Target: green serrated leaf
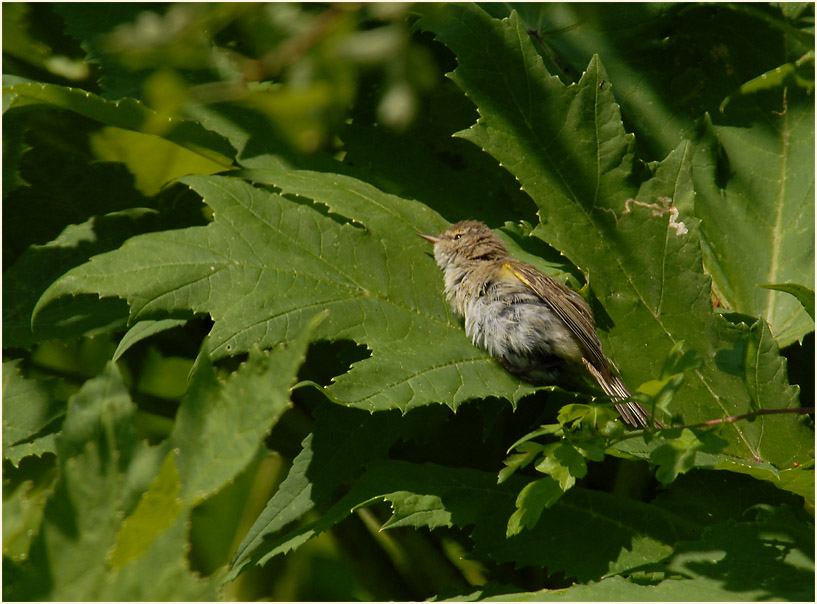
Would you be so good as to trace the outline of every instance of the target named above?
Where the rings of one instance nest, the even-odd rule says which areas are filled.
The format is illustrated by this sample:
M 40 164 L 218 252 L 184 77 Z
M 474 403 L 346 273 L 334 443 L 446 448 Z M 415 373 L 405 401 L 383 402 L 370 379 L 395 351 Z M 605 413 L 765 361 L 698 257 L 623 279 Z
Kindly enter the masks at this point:
M 814 547 L 814 529 L 796 520 L 786 507 L 780 506 L 755 522 L 717 524 L 706 529 L 699 540 L 679 543 L 674 553 L 667 561 L 667 569 L 689 578 L 741 576 L 740 591 L 756 591 L 758 599 L 778 598 L 795 601 L 812 601 L 814 597 L 814 563 L 812 554 Z M 734 590 L 738 586 L 728 585 Z
M 182 176 L 190 174 L 211 174 L 224 171 L 230 168 L 221 161 L 217 161 L 155 135 L 112 127 L 106 127 L 92 134 L 89 141 L 93 151 L 98 158 L 104 161 L 124 163 L 134 175 L 136 188 L 144 194 L 150 196 L 157 194 L 163 186 Z
M 382 529 L 405 527 L 427 527 L 431 529 L 443 527 L 452 527 L 450 512 L 446 509 L 440 497 L 436 495 L 419 495 L 415 493 L 403 491 L 386 495 L 382 497 L 391 502 L 393 509 L 393 515 L 382 525 Z
M 349 492 L 327 511 L 320 520 L 299 528 L 267 544 L 257 553 L 257 564 L 263 564 L 274 556 L 291 550 L 345 518 L 356 508 L 382 500 L 390 501 L 394 507 L 394 512 L 402 520 L 402 524 L 416 526 L 467 526 L 490 517 L 493 524 L 504 527 L 505 520 L 512 510 L 515 495 L 512 489 L 521 487 L 518 481 L 511 480 L 511 485 L 496 486 L 495 474 L 462 468 L 449 468 L 433 464 L 414 464 L 391 460 L 378 460 L 371 464 L 361 478 Z M 420 508 L 421 503 L 430 505 L 424 512 Z M 404 503 L 409 506 L 403 510 Z
M 789 85 L 803 87 L 809 94 L 814 88 L 814 64 L 815 54 L 813 49 L 796 61 L 779 66 L 760 75 L 745 83 L 738 89 L 723 100 L 719 107 L 720 113 L 724 112 L 726 107 L 734 98 L 769 89 L 782 88 Z
M 31 544 L 36 538 L 41 525 L 46 504 L 52 493 L 53 481 L 40 486 L 32 481 L 26 481 L 14 489 L 8 484 L 4 485 L 2 512 L 3 532 L 3 555 L 6 559 L 25 564 L 26 559 L 30 557 Z
M 116 447 L 124 458 L 123 462 L 129 459 L 136 441 L 130 422 L 135 411 L 135 406 L 122 380 L 121 373 L 115 364 L 109 362 L 101 374 L 85 383 L 78 393 L 71 398 L 59 441 L 59 457 L 63 460 L 70 458 L 79 452 L 90 442 L 97 442 L 103 447 Z M 107 464 L 111 460 L 104 460 Z
M 165 471 L 139 505 L 136 500 L 155 478 L 168 449 L 161 447 L 151 449 L 137 440 L 133 432 L 135 405 L 131 402 L 116 364 L 110 363 L 102 374 L 88 381 L 71 399 L 58 443 L 59 480 L 46 505 L 42 524 L 26 559 L 17 569 L 12 581 L 4 583 L 4 596 L 20 599 L 81 601 L 189 599 L 214 598 L 216 578 L 201 580 L 191 573 L 187 561 L 187 514 L 176 514 L 159 520 L 154 515 L 159 509 L 179 511 L 172 493 L 178 490 L 171 466 L 165 465 Z M 107 564 L 111 555 L 119 570 Z
M 263 564 L 276 555 L 290 551 L 345 518 L 357 507 L 381 500 L 392 501 L 396 513 L 412 526 L 445 526 L 448 522 L 462 528 L 474 526 L 471 536 L 475 544 L 474 556 L 487 558 L 499 562 L 513 562 L 519 567 L 531 565 L 546 566 L 550 572 L 563 571 L 582 580 L 599 578 L 608 572 L 622 572 L 666 557 L 680 534 L 694 535 L 694 525 L 680 517 L 633 500 L 623 500 L 607 494 L 574 487 L 549 509 L 544 511 L 535 527 L 506 539 L 507 520 L 514 511 L 516 498 L 524 483 L 515 477 L 498 486 L 494 473 L 461 468 L 449 468 L 432 464 L 413 464 L 391 460 L 373 463 L 355 486 L 320 519 L 265 544 L 254 557 L 256 563 Z M 650 527 L 649 536 L 641 533 L 645 518 Z M 396 508 L 405 502 L 411 505 L 404 512 Z M 424 501 L 429 507 L 424 513 L 419 507 Z M 585 545 L 594 542 L 594 548 L 589 550 Z
M 81 242 L 92 247 L 95 242 L 93 238 L 67 234 L 72 225 L 83 225 L 85 231 L 89 230 L 88 219 L 95 216 L 99 222 L 94 225 L 99 229 L 98 239 L 111 240 L 115 230 L 108 234 L 102 217 L 108 214 L 130 210 L 132 220 L 140 217 L 135 210 L 154 206 L 155 202 L 146 198 L 133 188 L 133 178 L 124 165 L 94 161 L 90 155 L 72 147 L 85 141 L 94 125 L 84 120 L 70 121 L 49 120 L 43 116 L 49 112 L 37 111 L 26 119 L 9 121 L 26 130 L 30 146 L 21 155 L 16 167 L 29 186 L 18 187 L 4 197 L 6 236 L 3 241 L 4 266 L 10 266 L 30 245 L 45 245 L 59 238 L 63 244 Z M 61 142 L 50 144 L 38 138 L 44 132 Z M 46 122 L 40 125 L 38 118 Z
M 587 468 L 585 458 L 581 451 L 570 443 L 562 442 L 553 450 L 553 456 L 563 467 L 567 468 L 571 476 L 575 479 L 583 478 L 587 472 Z
M 483 148 L 513 174 L 539 207 L 542 221 L 536 233 L 591 275 L 588 280 L 607 314 L 597 318 L 605 350 L 621 370 L 625 382 L 639 383 L 661 372 L 661 360 L 680 340 L 700 354 L 705 363 L 687 379 L 671 409 L 689 423 L 748 412 L 756 403 L 752 376 L 726 375 L 718 366 L 717 355 L 729 353 L 720 349 L 746 336 L 744 331 L 721 324 L 709 304 L 710 281 L 702 271 L 698 222 L 692 215 L 695 196 L 691 174 L 693 147 L 683 142 L 660 163 L 648 165 L 649 173 L 636 172 L 634 138 L 624 130 L 611 87 L 603 85 L 610 79 L 595 56 L 578 83 L 567 87 L 545 70 L 525 28 L 514 12 L 507 20 L 497 21 L 475 5 L 449 4 L 425 16 L 422 24 L 457 54 L 458 67 L 450 76 L 478 106 L 480 120 L 461 135 Z M 727 431 L 731 454 L 750 459 L 760 458 L 761 433 L 743 423 L 733 423 Z M 760 404 L 776 408 L 788 403 L 786 378 L 781 373 L 763 386 L 778 393 Z M 780 422 L 798 435 L 793 439 L 802 456 L 810 449 L 811 436 L 787 419 Z M 783 454 L 766 458 L 784 466 L 792 456 Z M 798 248 L 808 250 L 808 241 Z
M 551 477 L 545 477 L 529 483 L 520 492 L 516 501 L 516 510 L 508 520 L 506 536 L 511 537 L 519 534 L 524 529 L 530 530 L 536 526 L 544 510 L 553 506 L 563 495 L 565 489 Z
M 357 217 L 367 229 L 339 223 L 306 206 L 235 179 L 215 176 L 185 178 L 215 211 L 215 221 L 207 227 L 147 235 L 129 240 L 120 250 L 100 256 L 65 275 L 43 295 L 34 314 L 61 295 L 88 292 L 127 298 L 134 320 L 180 310 L 209 313 L 216 321 L 209 342 L 215 358 L 247 351 L 253 345 L 270 346 L 291 336 L 318 310 L 327 309 L 330 316 L 316 331 L 315 338 L 351 338 L 372 348 L 372 357 L 356 363 L 349 372 L 336 378 L 326 393 L 347 404 L 371 410 L 411 407 L 441 401 L 454 408 L 463 401 L 492 394 L 516 401 L 536 388 L 519 382 L 482 351 L 473 347 L 443 298 L 441 277 L 417 232 L 440 231 L 445 223 L 423 205 L 385 194 L 360 181 L 338 175 L 291 171 L 247 174 L 255 180 L 276 185 L 285 192 L 315 199 L 342 216 Z
M 231 166 L 236 151 L 224 138 L 203 128 L 200 124 L 168 117 L 159 127 L 156 123 L 156 112 L 138 100 L 127 98 L 115 102 L 106 100 L 94 94 L 83 90 L 27 80 L 16 76 L 3 76 L 3 114 L 16 108 L 43 106 L 67 109 L 107 125 L 138 132 L 154 133 L 226 168 Z
M 215 601 L 220 599 L 219 588 L 222 573 L 221 569 L 208 577 L 202 577 L 191 569 L 187 558 L 189 546 L 187 535 L 189 528 L 189 518 L 187 513 L 178 514 L 174 523 L 166 530 L 157 535 L 144 554 L 126 564 L 120 570 L 106 574 L 98 592 L 86 598 L 98 601 Z
M 813 329 L 813 320 L 795 299 L 756 286 L 763 283 L 798 283 L 810 289 L 814 288 L 814 107 L 811 96 L 791 91 L 783 100 L 784 106 L 775 108 L 780 101 L 767 99 L 751 104 L 751 111 L 743 110 L 740 118 L 726 119 L 706 118 L 706 135 L 695 154 L 696 213 L 702 220 L 704 260 L 718 297 L 726 307 L 741 313 L 764 318 L 770 325 L 780 346 L 784 347 L 799 340 Z M 768 127 L 745 128 L 747 119 L 768 121 Z M 719 176 L 728 169 L 728 177 Z
M 52 391 L 55 380 L 26 379 L 20 371 L 20 359 L 3 363 L 3 428 L 2 432 L 3 456 L 17 466 L 22 458 L 29 455 L 39 455 L 56 452 L 55 436 L 58 426 L 53 423 L 65 413 L 65 404 L 54 399 Z
M 170 442 L 179 451 L 178 464 L 182 488 L 180 498 L 186 502 L 196 502 L 209 496 L 238 474 L 252 459 L 263 439 L 283 412 L 290 406 L 289 391 L 296 378 L 297 371 L 305 356 L 307 346 L 317 325 L 324 319 L 325 314 L 319 314 L 306 324 L 301 334 L 272 351 L 262 351 L 256 347 L 251 349 L 248 360 L 222 384 L 218 380 L 206 352 L 200 355 L 191 379 L 190 388 L 178 411 Z
M 500 485 L 513 475 L 518 470 L 525 467 L 533 461 L 545 447 L 536 443 L 532 443 L 526 442 L 527 438 L 533 438 L 539 435 L 542 431 L 537 431 L 522 438 L 525 439 L 516 443 L 508 450 L 515 449 L 521 452 L 510 456 L 503 461 L 505 467 L 499 472 L 497 481 Z
M 70 401 L 61 437 L 58 442 L 61 477 L 54 494 L 46 506 L 43 524 L 26 563 L 20 584 L 10 587 L 28 596 L 22 599 L 89 600 L 104 575 L 104 559 L 119 527 L 118 509 L 125 479 L 118 466 L 132 455 L 134 442 L 127 423 L 133 412 L 133 406 L 121 382 L 121 376 L 112 364 L 104 374 L 88 381 Z
M 742 463 L 736 460 L 722 459 L 713 468 L 722 469 L 737 473 L 746 474 L 769 482 L 781 489 L 800 495 L 813 506 L 815 502 L 815 488 L 814 461 L 792 468 L 779 471 L 772 466 L 757 464 L 750 464 Z
M 127 307 L 119 300 L 100 301 L 97 296 L 78 296 L 43 310 L 36 328 L 32 329 L 32 313 L 37 301 L 50 284 L 67 270 L 87 261 L 91 255 L 118 247 L 127 238 L 150 229 L 156 212 L 144 208 L 108 213 L 100 208 L 106 215 L 93 217 L 78 224 L 70 224 L 54 240 L 42 245 L 30 245 L 4 274 L 4 289 L 9 303 L 3 305 L 4 335 L 5 345 L 27 348 L 42 340 L 61 338 L 67 339 L 107 332 L 123 327 L 127 317 Z M 94 191 L 82 190 L 78 192 L 94 196 L 101 193 L 98 189 Z M 66 203 L 79 202 L 79 197 L 66 196 Z M 99 185 L 113 184 L 103 179 Z M 34 207 L 42 211 L 46 203 Z
M 119 532 L 116 537 L 115 545 L 108 555 L 108 562 L 115 568 L 120 568 L 130 561 L 145 554 L 158 535 L 173 525 L 184 508 L 179 496 L 180 490 L 179 479 L 175 461 L 175 454 L 172 450 L 167 455 L 157 476 L 149 488 L 143 495 L 133 513 L 125 519 Z
M 473 599 L 464 601 L 533 602 L 545 601 L 590 602 L 605 601 L 609 602 L 666 601 L 756 601 L 764 596 L 766 592 L 762 589 L 738 590 L 731 589 L 719 578 L 700 576 L 693 579 L 669 579 L 654 585 L 642 585 L 618 576 L 614 576 L 562 589 L 545 589 L 533 592 L 504 593 L 500 595 L 484 597 L 478 592 Z M 455 598 L 446 601 L 459 601 Z
M 132 346 L 138 342 L 150 337 L 156 334 L 185 324 L 187 321 L 174 319 L 166 319 L 154 321 L 141 321 L 132 326 L 120 341 L 114 354 L 112 360 L 116 361 Z
M 750 510 L 761 504 L 777 506 L 782 504 L 790 506 L 794 509 L 802 508 L 802 499 L 795 494 L 776 487 L 774 481 L 760 482 L 756 479 L 763 476 L 764 470 L 757 467 L 745 467 L 742 472 L 736 469 L 728 472 L 714 472 L 697 469 L 680 476 L 670 485 L 662 489 L 651 503 L 658 507 L 683 516 L 704 526 L 731 521 L 743 522 L 751 518 Z M 813 468 L 807 469 L 800 476 L 811 473 L 813 479 Z M 803 509 L 803 518 L 808 520 L 808 512 Z M 783 472 L 790 474 L 797 470 L 787 470 Z
M 253 525 L 236 551 L 231 564 L 233 568 L 228 579 L 234 578 L 249 562 L 265 540 L 330 498 L 340 485 L 358 475 L 364 465 L 383 455 L 400 434 L 401 417 L 396 412 L 372 414 L 361 411 L 340 408 L 331 404 L 325 404 L 316 411 L 314 431 L 302 442 L 302 451 L 296 456 L 289 474 Z
M 657 447 L 652 453 L 650 459 L 657 466 L 656 477 L 662 484 L 669 484 L 680 474 L 687 472 L 694 467 L 696 453 L 703 445 L 695 433 L 685 428 L 679 436 Z
M 804 309 L 814 321 L 815 315 L 815 299 L 814 290 L 798 284 L 790 283 L 778 283 L 774 284 L 768 283 L 757 284 L 758 287 L 780 291 L 788 293 L 796 297 Z

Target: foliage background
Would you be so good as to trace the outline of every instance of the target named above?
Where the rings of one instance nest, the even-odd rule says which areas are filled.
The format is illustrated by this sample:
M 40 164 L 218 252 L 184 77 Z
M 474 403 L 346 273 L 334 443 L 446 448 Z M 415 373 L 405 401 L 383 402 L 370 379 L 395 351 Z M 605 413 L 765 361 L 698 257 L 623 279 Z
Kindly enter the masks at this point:
M 625 435 L 588 389 L 535 388 L 518 382 L 471 344 L 443 299 L 441 277 L 418 232 L 437 232 L 456 219 L 478 218 L 499 230 L 515 254 L 581 290 L 593 306 L 603 344 L 629 384 L 685 426 L 759 410 L 813 407 L 814 172 L 813 3 L 732 5 L 668 4 L 48 4 L 3 3 L 3 594 L 5 599 L 250 599 L 303 600 L 394 599 L 813 600 L 814 423 L 808 414 L 780 414 L 653 435 Z M 541 424 L 546 431 L 517 448 L 497 482 L 509 448 Z

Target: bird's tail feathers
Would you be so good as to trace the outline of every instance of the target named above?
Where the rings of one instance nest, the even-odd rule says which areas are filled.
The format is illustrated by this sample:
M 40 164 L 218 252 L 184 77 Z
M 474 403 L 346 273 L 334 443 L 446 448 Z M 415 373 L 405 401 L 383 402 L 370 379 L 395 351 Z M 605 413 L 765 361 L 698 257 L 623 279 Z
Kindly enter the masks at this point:
M 661 423 L 654 419 L 641 404 L 635 401 L 629 401 L 624 403 L 616 404 L 616 408 L 624 421 L 635 427 L 649 428 L 654 427 L 660 429 L 664 427 Z M 586 367 L 605 393 L 614 400 L 628 399 L 632 395 L 621 380 L 616 376 L 612 374 L 605 376 L 587 360 L 583 359 Z

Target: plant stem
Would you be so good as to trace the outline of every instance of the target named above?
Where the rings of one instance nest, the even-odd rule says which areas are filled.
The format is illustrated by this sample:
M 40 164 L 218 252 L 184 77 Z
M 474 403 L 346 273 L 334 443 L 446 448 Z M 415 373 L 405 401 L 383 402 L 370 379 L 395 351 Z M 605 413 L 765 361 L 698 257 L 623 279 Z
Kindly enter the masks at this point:
M 755 412 L 745 414 L 710 420 L 696 424 L 685 426 L 683 427 L 688 428 L 705 427 L 724 423 L 729 423 L 744 419 L 750 418 L 762 415 L 780 414 L 789 413 L 796 413 L 800 414 L 813 413 L 816 409 L 813 407 L 802 407 L 800 408 L 772 409 L 762 409 Z

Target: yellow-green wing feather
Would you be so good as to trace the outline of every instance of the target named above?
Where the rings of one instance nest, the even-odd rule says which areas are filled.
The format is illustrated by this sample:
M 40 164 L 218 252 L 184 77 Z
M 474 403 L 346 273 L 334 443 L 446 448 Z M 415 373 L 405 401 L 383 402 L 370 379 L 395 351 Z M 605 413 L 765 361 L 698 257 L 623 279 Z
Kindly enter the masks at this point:
M 601 349 L 601 344 L 596 333 L 591 311 L 585 302 L 578 294 L 552 278 L 542 273 L 531 265 L 519 262 L 513 262 L 506 265 L 513 274 L 532 289 L 539 297 L 549 305 L 579 339 L 586 350 L 590 361 L 605 374 L 610 374 L 609 365 Z

